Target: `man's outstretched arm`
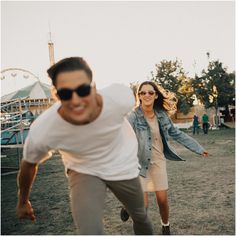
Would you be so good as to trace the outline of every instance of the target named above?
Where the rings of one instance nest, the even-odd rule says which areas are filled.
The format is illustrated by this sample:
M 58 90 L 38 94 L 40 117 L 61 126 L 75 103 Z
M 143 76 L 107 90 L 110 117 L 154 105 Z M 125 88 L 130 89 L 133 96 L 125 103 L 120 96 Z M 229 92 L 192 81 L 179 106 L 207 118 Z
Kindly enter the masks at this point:
M 18 218 L 23 219 L 23 218 L 30 219 L 34 221 L 35 217 L 33 209 L 29 200 L 30 191 L 36 175 L 37 173 L 38 165 L 36 164 L 30 163 L 26 161 L 22 160 L 20 168 L 17 179 L 18 191 L 18 201 L 16 209 L 16 211 Z

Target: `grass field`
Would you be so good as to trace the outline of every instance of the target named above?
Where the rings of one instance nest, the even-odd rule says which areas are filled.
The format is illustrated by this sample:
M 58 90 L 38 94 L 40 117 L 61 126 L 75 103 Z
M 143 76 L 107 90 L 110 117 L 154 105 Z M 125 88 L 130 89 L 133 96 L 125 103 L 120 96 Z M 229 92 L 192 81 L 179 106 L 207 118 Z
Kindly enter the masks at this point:
M 178 144 L 171 142 L 177 151 L 186 161 L 182 162 L 167 161 L 169 184 L 169 189 L 170 219 L 172 234 L 187 235 L 235 235 L 235 133 L 234 129 L 225 129 L 212 131 L 207 135 L 201 134 L 193 136 L 210 152 L 210 158 L 203 158 L 191 152 Z M 59 157 L 54 157 L 41 165 L 31 195 L 31 202 L 34 208 L 37 219 L 35 223 L 25 220 L 20 221 L 16 218 L 15 209 L 17 199 L 16 178 L 16 174 L 2 176 L 1 181 L 1 235 L 23 235 L 76 234 L 69 205 L 69 192 L 63 166 Z M 131 219 L 124 223 L 121 221 L 119 216 L 121 205 L 111 192 L 107 190 L 106 205 L 104 213 L 104 226 L 106 234 L 133 234 Z M 161 229 L 160 224 L 160 218 L 154 195 L 150 193 L 150 205 L 149 214 L 154 226 L 154 230 L 155 234 L 160 234 Z

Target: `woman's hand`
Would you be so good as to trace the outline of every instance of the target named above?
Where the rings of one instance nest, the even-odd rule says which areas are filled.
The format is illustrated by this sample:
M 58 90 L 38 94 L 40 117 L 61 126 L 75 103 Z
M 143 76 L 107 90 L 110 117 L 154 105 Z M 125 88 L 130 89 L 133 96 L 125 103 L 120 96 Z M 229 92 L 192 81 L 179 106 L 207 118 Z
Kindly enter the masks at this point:
M 209 153 L 206 151 L 205 150 L 202 154 L 203 157 L 209 157 Z

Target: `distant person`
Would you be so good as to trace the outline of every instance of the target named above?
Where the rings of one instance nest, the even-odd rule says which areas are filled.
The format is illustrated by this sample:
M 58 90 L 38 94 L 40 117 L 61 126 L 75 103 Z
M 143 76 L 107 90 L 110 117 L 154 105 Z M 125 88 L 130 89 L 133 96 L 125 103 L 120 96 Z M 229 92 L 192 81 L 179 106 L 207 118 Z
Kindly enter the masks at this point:
M 231 113 L 233 120 L 234 122 L 235 120 L 235 108 L 231 109 L 230 113 Z
M 207 114 L 205 112 L 202 117 L 202 125 L 204 133 L 204 134 L 208 134 L 209 122 L 209 118 Z
M 128 87 L 117 84 L 112 85 L 98 92 L 92 80 L 92 71 L 86 62 L 81 57 L 71 57 L 60 61 L 47 70 L 57 91 L 57 96 L 59 100 L 36 119 L 31 126 L 24 148 L 24 155 L 18 177 L 18 193 L 17 214 L 19 218 L 27 218 L 35 221 L 35 215 L 29 199 L 30 191 L 36 175 L 38 164 L 47 158 L 49 150 L 59 150 L 68 175 L 70 190 L 72 215 L 80 234 L 87 235 L 93 235 L 104 234 L 103 227 L 103 214 L 106 191 L 108 187 L 128 210 L 133 220 L 133 227 L 135 234 L 149 235 L 153 233 L 152 226 L 145 210 L 142 190 L 139 178 L 137 151 L 138 147 L 137 140 L 131 126 L 125 117 L 127 113 L 133 106 L 135 101 L 132 90 Z
M 154 192 L 155 194 L 161 217 L 162 231 L 163 235 L 170 235 L 169 212 L 169 208 L 167 194 L 168 186 L 168 182 L 166 166 L 166 159 L 178 161 L 183 161 L 174 151 L 168 142 L 169 136 L 187 148 L 194 152 L 203 156 L 208 156 L 208 152 L 196 141 L 185 133 L 174 127 L 169 115 L 175 109 L 176 101 L 174 104 L 172 97 L 165 93 L 164 89 L 158 86 L 154 83 L 150 81 L 144 81 L 139 87 L 137 91 L 137 99 L 139 103 L 137 107 L 132 112 L 128 114 L 128 119 L 134 130 L 139 143 L 138 154 L 139 162 L 141 166 L 140 177 L 144 193 L 145 207 L 148 208 L 148 192 Z M 130 214 L 129 209 L 126 210 L 122 207 L 121 214 L 121 219 L 124 221 L 128 219 L 128 215 Z
M 195 133 L 199 134 L 199 119 L 197 115 L 194 115 L 193 120 L 193 136 Z

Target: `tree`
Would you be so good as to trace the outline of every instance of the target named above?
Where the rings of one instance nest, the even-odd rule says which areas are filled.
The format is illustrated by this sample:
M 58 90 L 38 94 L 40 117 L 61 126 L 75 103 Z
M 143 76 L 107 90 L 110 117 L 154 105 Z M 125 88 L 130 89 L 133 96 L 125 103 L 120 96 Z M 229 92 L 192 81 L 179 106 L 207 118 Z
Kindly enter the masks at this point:
M 205 108 L 215 107 L 216 111 L 218 110 L 218 107 L 225 107 L 225 111 L 226 119 L 227 120 L 229 113 L 229 105 L 234 105 L 235 91 L 235 72 L 228 73 L 226 68 L 224 68 L 222 62 L 217 60 L 215 61 L 209 61 L 208 68 L 205 70 L 203 70 L 201 76 L 195 75 L 193 82 L 194 91 L 198 99 L 204 104 Z
M 185 114 L 187 114 L 193 105 L 194 100 L 192 84 L 192 79 L 188 77 L 186 73 L 185 73 L 181 63 L 176 59 L 175 61 L 171 61 L 163 60 L 158 64 L 154 65 L 156 66 L 156 72 L 155 74 L 152 70 L 151 75 L 151 80 L 156 82 L 160 85 L 165 89 L 175 93 L 178 100 L 177 107 L 178 111 L 182 112 Z

